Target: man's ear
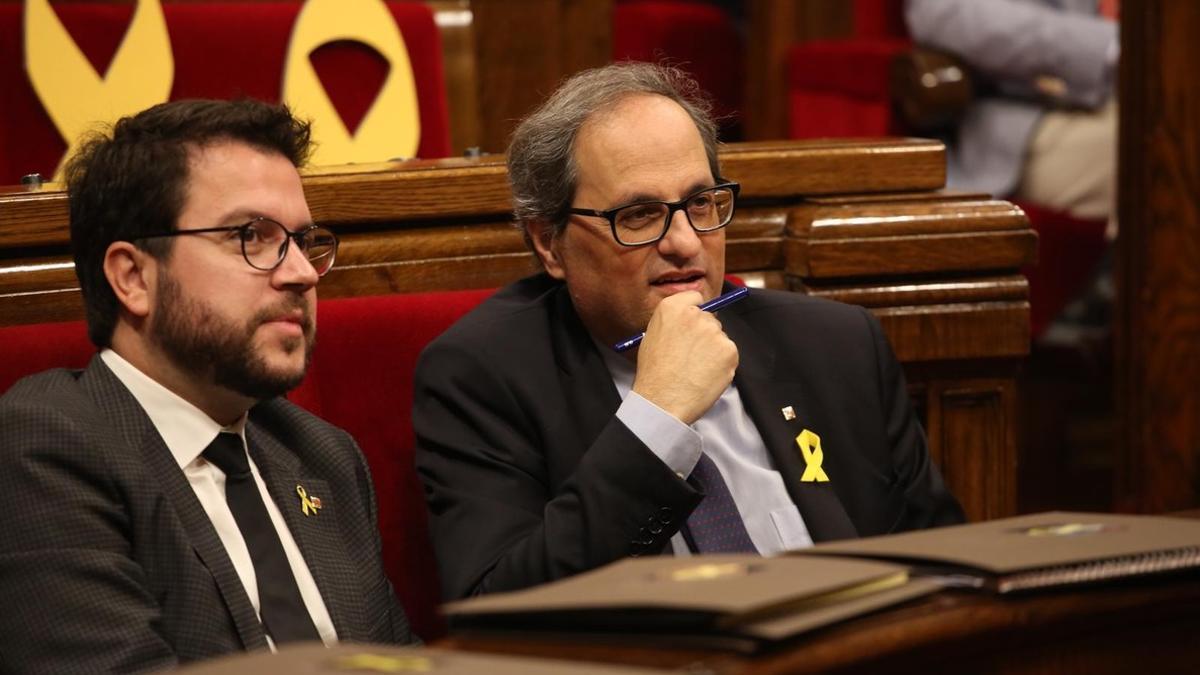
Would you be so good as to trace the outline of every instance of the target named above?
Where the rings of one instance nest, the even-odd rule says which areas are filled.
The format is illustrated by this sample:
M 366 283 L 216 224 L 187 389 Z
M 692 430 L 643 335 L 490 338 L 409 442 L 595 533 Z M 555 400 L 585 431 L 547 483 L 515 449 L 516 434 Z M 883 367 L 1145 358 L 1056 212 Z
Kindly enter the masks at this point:
M 156 261 L 150 254 L 125 241 L 112 242 L 105 253 L 103 268 L 105 276 L 119 303 L 127 311 L 135 316 L 144 318 L 148 315 L 152 306 L 151 290 L 154 281 L 153 276 L 158 270 L 151 269 Z
M 552 277 L 559 280 L 565 279 L 565 269 L 560 252 L 561 238 L 555 236 L 554 227 L 551 223 L 540 220 L 525 223 L 526 231 L 536 253 L 547 273 Z

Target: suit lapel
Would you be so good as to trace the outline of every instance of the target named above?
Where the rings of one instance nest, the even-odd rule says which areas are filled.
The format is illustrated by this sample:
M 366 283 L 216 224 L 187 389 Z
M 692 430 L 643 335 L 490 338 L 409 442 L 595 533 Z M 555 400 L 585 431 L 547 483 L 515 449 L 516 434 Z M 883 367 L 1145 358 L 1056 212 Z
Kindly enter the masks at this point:
M 579 436 L 578 448 L 586 449 L 611 421 L 621 402 L 618 392 L 607 367 L 574 309 L 564 285 L 557 289 L 553 304 L 555 316 L 551 317 L 554 355 L 568 400 L 566 409 L 572 411 L 576 417 L 574 426 Z
M 240 640 L 246 649 L 266 649 L 267 645 L 262 625 L 215 529 L 183 473 L 145 412 L 120 381 L 97 355 L 89 365 L 81 381 L 99 408 L 104 411 L 130 447 L 138 448 L 172 506 L 198 557 L 210 572 L 236 627 Z
M 856 537 L 857 532 L 833 486 L 838 477 L 831 474 L 829 482 L 804 482 L 800 480 L 806 466 L 795 439 L 812 420 L 806 409 L 805 386 L 796 373 L 781 373 L 775 368 L 776 354 L 773 344 L 760 336 L 752 322 L 744 314 L 747 304 L 743 303 L 723 310 L 720 317 L 725 331 L 738 347 L 739 364 L 734 381 L 745 409 L 756 426 L 785 484 L 787 491 L 799 510 L 814 542 Z M 781 409 L 790 405 L 796 415 L 793 420 L 786 420 Z M 771 326 L 769 330 L 778 331 L 780 326 Z
M 834 476 L 827 482 L 800 482 L 805 466 L 795 439 L 812 418 L 805 412 L 804 383 L 775 372 L 776 355 L 773 345 L 759 335 L 753 322 L 744 316 L 747 301 L 721 311 L 720 315 L 725 331 L 738 346 L 740 361 L 734 381 L 745 408 L 758 429 L 791 498 L 799 510 L 814 542 L 857 537 L 858 533 L 833 487 Z M 568 409 L 576 412 L 576 427 L 581 435 L 579 447 L 586 448 L 612 418 L 621 402 L 607 368 L 572 306 L 564 285 L 558 289 L 554 304 L 556 315 L 553 319 L 555 356 L 568 398 Z M 790 421 L 784 419 L 780 409 L 789 405 L 793 407 L 797 417 Z
M 356 597 L 352 574 L 344 573 L 347 565 L 338 528 L 338 507 L 332 491 L 324 480 L 306 476 L 300 460 L 273 436 L 252 422 L 247 425 L 246 433 L 250 453 L 262 475 L 272 499 L 282 514 L 289 530 L 301 552 L 329 613 L 341 641 L 365 641 L 371 638 L 360 630 L 367 622 L 360 603 L 346 602 L 348 598 Z M 309 499 L 319 498 L 320 509 L 305 515 L 298 488 L 302 488 Z

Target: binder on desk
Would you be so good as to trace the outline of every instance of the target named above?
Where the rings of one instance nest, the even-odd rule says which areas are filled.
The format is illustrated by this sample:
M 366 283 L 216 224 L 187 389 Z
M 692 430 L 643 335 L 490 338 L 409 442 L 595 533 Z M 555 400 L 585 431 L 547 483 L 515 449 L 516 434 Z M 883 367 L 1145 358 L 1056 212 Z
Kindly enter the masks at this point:
M 520 632 L 522 636 L 570 637 L 625 642 L 638 636 L 651 639 L 653 643 L 731 649 L 750 653 L 765 645 L 937 591 L 938 583 L 911 579 L 905 566 L 875 561 L 735 555 L 714 555 L 685 558 L 662 557 L 627 559 L 593 571 L 526 590 L 489 595 L 451 603 L 443 607 L 455 632 Z
M 1200 520 L 1167 517 L 1074 512 L 1050 512 L 900 534 L 826 543 L 794 552 L 799 556 L 844 556 L 893 561 L 913 565 L 921 572 L 936 574 L 948 585 L 974 586 L 1000 593 L 1009 593 L 1157 574 L 1182 570 L 1200 570 Z

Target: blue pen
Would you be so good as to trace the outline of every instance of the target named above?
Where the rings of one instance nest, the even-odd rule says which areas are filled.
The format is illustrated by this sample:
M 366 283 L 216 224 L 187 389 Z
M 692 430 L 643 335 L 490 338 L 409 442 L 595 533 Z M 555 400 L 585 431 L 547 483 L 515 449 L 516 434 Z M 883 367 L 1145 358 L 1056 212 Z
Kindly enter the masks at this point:
M 743 298 L 748 294 L 750 289 L 747 287 L 740 287 L 736 289 L 699 305 L 699 309 L 709 312 L 715 312 Z M 618 352 L 624 352 L 638 345 L 645 336 L 645 331 L 613 345 L 613 349 Z

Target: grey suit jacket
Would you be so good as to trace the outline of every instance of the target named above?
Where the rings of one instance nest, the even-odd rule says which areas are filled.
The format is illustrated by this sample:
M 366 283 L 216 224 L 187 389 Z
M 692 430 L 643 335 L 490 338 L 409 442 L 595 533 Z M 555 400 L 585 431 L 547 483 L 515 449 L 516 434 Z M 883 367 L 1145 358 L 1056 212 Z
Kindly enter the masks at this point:
M 614 415 L 621 401 L 605 363 L 574 310 L 566 287 L 543 274 L 524 279 L 496 293 L 425 349 L 415 375 L 414 426 L 417 436 L 417 465 L 430 505 L 432 534 L 446 598 L 529 586 L 571 575 L 629 556 L 661 552 L 703 495 L 679 478 Z M 720 312 L 720 321 L 740 352 L 735 385 L 815 542 L 962 522 L 962 512 L 929 459 L 924 437 L 911 408 L 900 369 L 876 320 L 864 309 L 789 293 L 754 290 L 747 299 Z M 821 436 L 827 482 L 801 482 L 805 464 L 794 439 L 806 428 Z M 780 410 L 791 405 L 796 418 L 786 420 Z
M 1017 188 L 1027 149 L 1042 114 L 1051 106 L 1095 108 L 1107 101 L 1113 90 L 1113 58 L 1117 40 L 1118 25 L 1097 15 L 1097 0 L 906 0 L 906 21 L 915 42 L 958 55 L 989 85 L 990 93 L 975 99 L 964 114 L 948 150 L 948 186 L 1006 197 Z M 1039 77 L 1057 78 L 1063 84 L 1062 95 L 1051 101 L 1036 85 Z
M 0 528 L 0 671 L 29 673 L 124 672 L 148 670 L 236 651 L 266 648 L 262 626 L 213 526 L 162 439 L 135 399 L 97 356 L 84 371 L 53 370 L 23 379 L 0 399 Z M 351 437 L 283 399 L 272 399 L 251 409 L 246 431 L 249 448 L 314 577 L 342 641 L 409 642 L 408 623 L 382 570 L 373 490 L 366 463 Z M 323 500 L 317 516 L 302 516 L 296 486 Z

